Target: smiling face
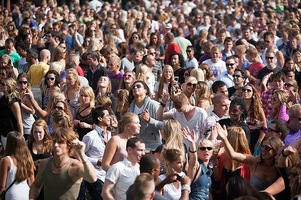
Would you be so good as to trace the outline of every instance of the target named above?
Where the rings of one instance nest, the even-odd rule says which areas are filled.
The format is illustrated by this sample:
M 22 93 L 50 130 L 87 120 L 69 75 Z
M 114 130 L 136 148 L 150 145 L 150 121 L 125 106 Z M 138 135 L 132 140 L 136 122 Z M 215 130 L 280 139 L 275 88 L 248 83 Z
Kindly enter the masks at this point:
M 55 82 L 55 77 L 56 79 L 55 74 L 49 73 L 48 74 L 46 78 L 47 83 L 48 87 L 54 86 Z
M 175 172 L 180 173 L 182 171 L 183 167 L 184 159 L 182 155 L 180 155 L 175 161 L 171 162 L 169 162 L 169 165 Z
M 229 111 L 229 115 L 232 121 L 237 122 L 241 121 L 240 120 L 241 115 L 243 112 L 240 105 L 230 104 Z
M 253 92 L 254 92 L 252 87 L 248 85 L 246 86 L 242 89 L 242 97 L 245 99 L 251 99 L 253 96 Z
M 277 153 L 272 147 L 270 141 L 266 140 L 261 144 L 261 153 L 262 159 L 267 160 L 273 159 L 275 158 L 275 154 Z
M 145 143 L 141 143 L 139 140 L 135 145 L 135 148 L 128 147 L 128 157 L 131 158 L 131 161 L 138 162 L 140 161 L 142 156 L 145 155 Z

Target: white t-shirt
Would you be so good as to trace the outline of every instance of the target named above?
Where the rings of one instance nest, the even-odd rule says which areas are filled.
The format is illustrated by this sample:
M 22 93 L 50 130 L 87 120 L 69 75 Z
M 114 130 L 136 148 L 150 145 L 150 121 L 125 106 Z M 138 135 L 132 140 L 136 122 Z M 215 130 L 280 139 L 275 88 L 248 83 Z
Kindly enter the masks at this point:
M 181 197 L 181 185 L 179 182 L 179 186 L 178 190 L 177 187 L 176 189 L 173 183 L 168 183 L 170 184 L 165 184 L 163 188 L 163 196 L 169 199 L 170 200 L 179 200 Z M 165 176 L 167 175 L 163 174 L 159 176 L 159 179 L 163 180 L 167 177 Z
M 222 60 L 217 61 L 219 62 L 213 63 L 211 59 L 209 59 L 204 61 L 201 63 L 205 63 L 209 65 L 211 69 L 212 73 L 212 74 L 215 78 L 219 78 L 218 77 L 222 72 L 227 71 L 225 62 Z

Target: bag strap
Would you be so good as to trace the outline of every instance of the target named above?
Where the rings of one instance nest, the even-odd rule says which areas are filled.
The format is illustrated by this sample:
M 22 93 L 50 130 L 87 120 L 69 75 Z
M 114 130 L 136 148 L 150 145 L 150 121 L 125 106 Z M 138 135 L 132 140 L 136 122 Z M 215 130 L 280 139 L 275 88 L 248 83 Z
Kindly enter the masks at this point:
M 16 179 L 15 179 L 4 192 L 7 192 L 12 186 L 16 181 Z
M 201 167 L 200 163 L 196 173 L 195 174 L 195 175 L 191 183 L 194 183 L 195 180 L 197 175 L 199 174 L 199 171 Z

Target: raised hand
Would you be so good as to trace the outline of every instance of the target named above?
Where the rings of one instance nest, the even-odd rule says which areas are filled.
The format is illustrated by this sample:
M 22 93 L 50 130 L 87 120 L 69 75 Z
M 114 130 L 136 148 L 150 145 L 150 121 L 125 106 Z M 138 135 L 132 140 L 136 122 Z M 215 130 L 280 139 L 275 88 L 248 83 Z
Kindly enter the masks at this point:
M 195 132 L 194 130 L 190 131 L 191 130 L 187 127 L 185 127 L 182 129 L 183 137 L 191 143 L 194 143 L 195 141 Z
M 215 132 L 216 131 L 217 132 L 219 136 L 222 140 L 226 139 L 228 134 L 226 128 L 225 124 L 222 128 L 221 126 L 218 122 L 213 128 Z

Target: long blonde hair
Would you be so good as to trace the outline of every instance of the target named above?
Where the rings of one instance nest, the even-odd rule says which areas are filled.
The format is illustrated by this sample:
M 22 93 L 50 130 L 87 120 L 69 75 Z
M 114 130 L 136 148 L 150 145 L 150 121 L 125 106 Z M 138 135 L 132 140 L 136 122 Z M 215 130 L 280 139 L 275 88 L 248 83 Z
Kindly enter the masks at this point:
M 163 69 L 162 76 L 162 78 L 160 80 L 158 90 L 158 97 L 160 98 L 164 88 L 164 84 L 166 80 L 165 78 L 165 74 L 167 70 L 171 70 L 172 74 L 172 75 L 169 81 L 170 82 L 174 80 L 174 75 L 173 68 L 169 65 L 165 65 Z

